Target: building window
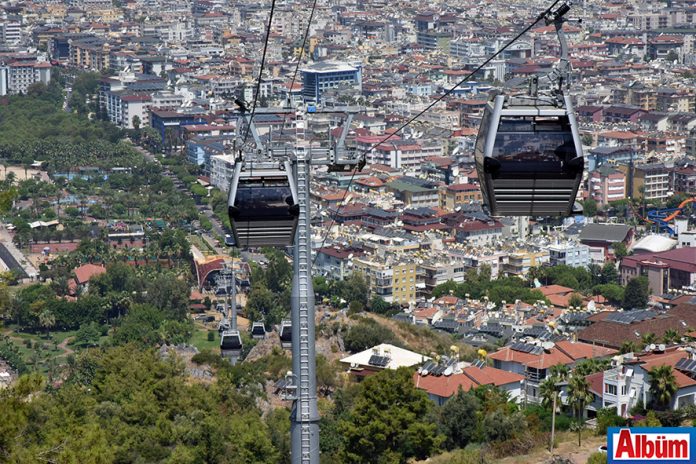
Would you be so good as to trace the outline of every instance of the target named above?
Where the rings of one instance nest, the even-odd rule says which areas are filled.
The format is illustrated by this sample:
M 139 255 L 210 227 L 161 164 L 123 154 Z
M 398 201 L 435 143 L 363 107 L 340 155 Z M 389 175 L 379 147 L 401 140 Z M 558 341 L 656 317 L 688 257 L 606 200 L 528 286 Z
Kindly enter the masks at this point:
M 613 395 L 616 395 L 617 393 L 617 385 L 605 384 L 605 393 Z

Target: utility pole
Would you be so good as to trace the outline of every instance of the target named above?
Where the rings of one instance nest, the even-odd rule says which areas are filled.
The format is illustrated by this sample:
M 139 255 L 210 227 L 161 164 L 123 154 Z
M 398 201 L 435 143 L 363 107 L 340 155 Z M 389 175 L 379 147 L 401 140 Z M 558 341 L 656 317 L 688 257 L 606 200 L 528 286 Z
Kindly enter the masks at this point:
M 549 452 L 552 453 L 554 444 L 555 436 L 555 426 L 556 408 L 557 396 L 557 392 L 554 384 L 554 390 L 552 406 L 552 418 L 551 431 L 549 447 Z

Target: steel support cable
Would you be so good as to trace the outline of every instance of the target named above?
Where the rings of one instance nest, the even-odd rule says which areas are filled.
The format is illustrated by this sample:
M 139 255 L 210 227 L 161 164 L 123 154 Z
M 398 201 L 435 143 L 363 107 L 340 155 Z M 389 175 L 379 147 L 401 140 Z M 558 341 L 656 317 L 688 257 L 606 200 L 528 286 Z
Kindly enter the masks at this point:
M 303 57 L 306 44 L 309 34 L 317 4 L 317 0 L 313 0 L 312 6 L 303 38 L 301 48 L 301 52 L 294 70 L 289 91 L 289 100 L 292 101 L 292 93 L 301 62 Z M 287 114 L 284 114 L 283 117 L 283 126 L 282 124 L 279 138 L 281 138 L 283 134 L 285 122 L 287 118 Z
M 493 54 L 450 89 L 445 92 L 437 98 L 429 105 L 404 123 L 394 131 L 381 140 L 373 144 L 362 152 L 359 157 L 363 164 L 368 153 L 378 146 L 388 141 L 431 109 L 445 98 L 452 94 L 458 87 L 465 83 L 513 44 L 518 41 L 521 37 L 532 29 L 536 24 L 550 15 L 555 7 L 562 0 L 555 0 L 550 6 L 541 13 L 526 27 Z M 319 248 L 323 247 L 334 224 L 336 216 L 340 213 L 343 203 L 340 203 L 337 209 L 331 220 L 331 225 L 326 230 L 324 234 Z M 358 169 L 354 169 L 348 184 L 346 191 L 349 191 Z M 313 260 L 313 266 L 318 256 L 318 253 Z
M 271 0 L 271 6 L 268 20 L 266 34 L 262 54 L 259 73 L 255 89 L 254 98 L 248 123 L 242 142 L 242 148 L 244 145 L 248 137 L 255 112 L 260 92 L 260 90 L 265 63 L 267 50 L 271 29 L 275 5 L 275 0 Z
M 268 43 L 269 41 L 276 0 L 272 0 L 267 26 L 258 77 L 254 94 L 254 98 L 251 111 L 245 133 L 240 148 L 240 152 L 245 145 L 250 131 L 258 100 L 262 79 L 264 69 Z M 249 248 L 250 233 L 249 228 L 251 221 L 251 217 L 249 216 L 246 227 L 247 233 L 247 240 L 246 247 Z M 253 175 L 253 161 L 251 165 L 250 176 Z M 253 198 L 253 188 L 251 191 L 251 195 Z

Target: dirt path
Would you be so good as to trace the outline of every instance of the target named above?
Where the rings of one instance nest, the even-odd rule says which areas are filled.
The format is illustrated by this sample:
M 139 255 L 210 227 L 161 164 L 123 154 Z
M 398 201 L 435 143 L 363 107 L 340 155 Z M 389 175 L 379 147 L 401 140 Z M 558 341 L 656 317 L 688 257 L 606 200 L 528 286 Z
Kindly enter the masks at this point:
M 561 438 L 562 440 L 554 450 L 552 454 L 570 458 L 574 464 L 586 464 L 588 457 L 595 452 L 600 445 L 606 444 L 606 437 L 601 437 L 590 435 L 590 432 L 585 432 L 583 436 L 581 448 L 577 446 L 577 434 L 564 434 Z M 527 455 L 513 456 L 497 461 L 500 464 L 541 464 L 547 462 L 551 459 L 552 455 L 547 449 L 542 450 L 537 450 Z
M 73 354 L 74 354 L 74 350 L 69 347 L 68 346 L 69 342 L 75 337 L 67 337 L 57 346 L 65 353 L 62 353 L 66 356 Z

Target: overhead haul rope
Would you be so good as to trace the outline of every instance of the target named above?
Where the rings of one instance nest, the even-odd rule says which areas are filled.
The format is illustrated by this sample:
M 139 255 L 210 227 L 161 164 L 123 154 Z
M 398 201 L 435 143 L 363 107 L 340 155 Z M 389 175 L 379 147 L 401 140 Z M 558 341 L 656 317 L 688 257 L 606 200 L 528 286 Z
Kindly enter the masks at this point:
M 440 102 L 451 94 L 459 87 L 465 83 L 529 31 L 539 22 L 550 16 L 556 6 L 562 0 L 555 0 L 551 5 L 536 17 L 533 21 L 504 45 L 450 89 L 446 91 L 425 108 L 404 123 L 389 135 L 364 150 L 359 156 L 360 162 L 364 164 L 368 153 L 378 146 L 386 142 L 414 122 Z M 330 226 L 326 230 L 322 239 L 320 249 L 324 246 L 329 233 L 335 222 L 335 218 L 340 213 L 343 203 L 341 203 L 332 218 Z M 349 191 L 358 169 L 354 169 L 348 184 L 346 191 Z M 313 260 L 313 265 L 315 264 L 318 257 L 318 253 Z

